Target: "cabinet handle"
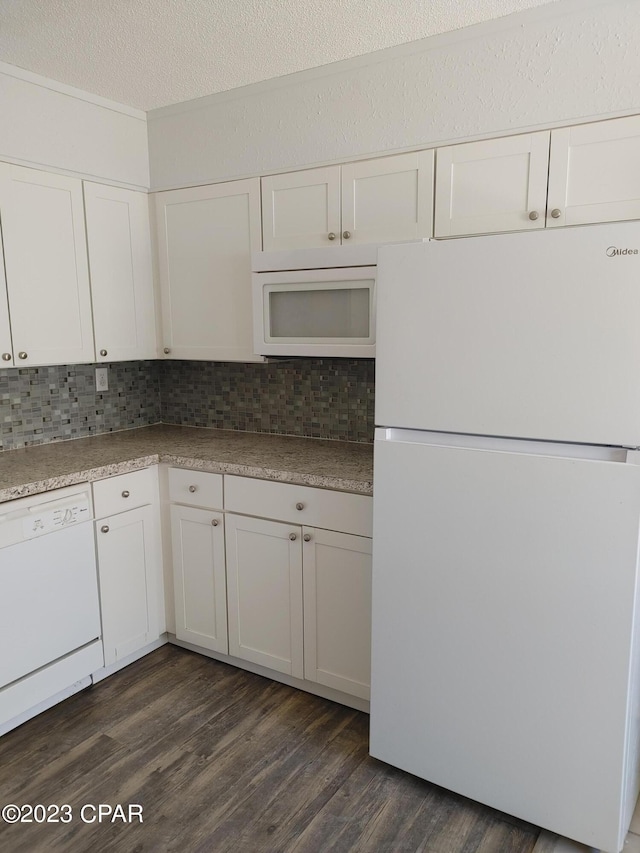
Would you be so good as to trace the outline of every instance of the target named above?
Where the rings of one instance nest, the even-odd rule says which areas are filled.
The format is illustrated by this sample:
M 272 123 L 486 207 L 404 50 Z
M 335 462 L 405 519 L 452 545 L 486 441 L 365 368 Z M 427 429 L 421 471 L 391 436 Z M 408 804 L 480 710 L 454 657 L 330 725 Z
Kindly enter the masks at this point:
M 292 532 L 292 533 L 289 534 L 289 538 L 291 541 L 295 541 L 297 538 L 297 534 Z
M 130 494 L 129 490 L 125 490 L 121 492 L 123 498 L 129 498 Z
M 329 240 L 332 241 L 336 239 L 336 234 L 333 232 L 329 232 L 328 237 Z
M 539 214 L 537 211 L 533 210 L 534 211 L 530 211 L 528 215 L 530 220 L 534 221 L 538 219 L 539 218 Z
M 101 532 L 106 534 L 107 533 L 108 533 L 110 529 L 108 525 L 103 525 L 101 528 Z
M 6 352 L 2 354 L 2 360 L 7 361 L 11 361 L 12 357 L 11 353 L 7 352 Z
M 18 354 L 19 358 L 23 360 L 27 359 L 28 355 L 27 352 L 24 351 L 20 351 Z
M 350 231 L 344 231 L 342 235 L 344 239 L 350 239 L 352 235 Z
M 197 490 L 197 486 L 195 485 L 189 485 L 188 490 L 191 493 L 195 493 Z
M 214 527 L 217 527 L 219 523 L 218 519 L 214 519 L 211 521 L 211 525 Z
M 169 347 L 165 347 L 163 350 L 164 354 L 169 354 L 171 351 Z
M 552 218 L 557 219 L 561 217 L 562 213 L 561 209 L 556 208 L 551 210 L 551 214 Z
M 304 541 L 307 542 L 311 541 L 311 537 L 312 538 L 310 534 L 306 533 L 303 537 Z
M 304 509 L 305 504 L 301 502 L 297 502 L 295 506 L 296 510 L 301 511 Z
M 108 351 L 105 349 L 101 349 L 99 354 L 101 355 L 99 356 L 105 357 L 108 355 Z

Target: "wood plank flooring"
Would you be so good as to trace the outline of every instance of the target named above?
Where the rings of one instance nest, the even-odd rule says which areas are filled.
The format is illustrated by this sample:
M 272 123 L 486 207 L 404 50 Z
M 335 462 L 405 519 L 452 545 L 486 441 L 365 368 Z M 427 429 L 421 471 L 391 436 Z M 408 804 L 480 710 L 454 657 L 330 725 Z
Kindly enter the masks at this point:
M 74 812 L 70 823 L 0 825 L 1 853 L 103 853 L 107 851 L 169 853 L 323 853 L 327 851 L 369 853 L 532 853 L 540 829 L 445 791 L 369 757 L 367 715 L 172 646 L 165 646 L 99 684 L 76 695 L 0 739 L 0 804 L 69 804 Z M 82 805 L 142 804 L 144 822 L 84 823 L 79 816 Z M 95 813 L 87 808 L 84 815 L 91 819 Z

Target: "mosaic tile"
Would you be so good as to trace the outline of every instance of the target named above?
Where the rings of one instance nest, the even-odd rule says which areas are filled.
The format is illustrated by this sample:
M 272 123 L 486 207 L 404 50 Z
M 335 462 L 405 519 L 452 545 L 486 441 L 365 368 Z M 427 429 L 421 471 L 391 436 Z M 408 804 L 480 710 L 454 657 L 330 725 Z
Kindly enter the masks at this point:
M 161 411 L 163 423 L 364 442 L 373 441 L 374 415 L 374 361 L 370 359 L 296 359 L 245 364 L 190 361 L 165 361 L 160 372 Z
M 0 370 L 0 449 L 4 450 L 110 432 L 160 422 L 160 405 L 158 363 L 150 361 L 109 363 L 109 391 L 97 394 L 95 386 L 95 365 L 65 365 Z
M 374 360 L 324 359 L 294 359 L 255 364 L 188 361 L 152 361 L 109 363 L 109 391 L 97 394 L 95 386 L 95 364 L 0 369 L 0 449 L 4 450 L 117 431 L 162 422 L 170 424 L 209 427 L 250 432 L 369 442 L 373 440 L 374 390 Z

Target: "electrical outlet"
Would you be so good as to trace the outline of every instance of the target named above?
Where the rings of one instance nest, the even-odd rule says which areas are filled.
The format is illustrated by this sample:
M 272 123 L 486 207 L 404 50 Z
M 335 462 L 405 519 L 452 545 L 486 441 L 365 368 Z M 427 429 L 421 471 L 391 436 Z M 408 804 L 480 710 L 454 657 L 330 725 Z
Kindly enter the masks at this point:
M 96 392 L 106 392 L 109 386 L 108 383 L 108 367 L 98 367 L 95 372 L 96 376 Z

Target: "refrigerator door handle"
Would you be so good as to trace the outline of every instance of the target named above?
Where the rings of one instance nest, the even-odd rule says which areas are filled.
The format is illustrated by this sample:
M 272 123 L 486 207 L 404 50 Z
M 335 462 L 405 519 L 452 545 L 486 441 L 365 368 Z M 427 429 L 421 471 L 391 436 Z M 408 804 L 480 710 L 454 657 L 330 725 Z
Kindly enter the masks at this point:
M 375 440 L 399 442 L 408 444 L 425 445 L 483 451 L 500 452 L 579 459 L 592 459 L 597 461 L 640 464 L 637 460 L 640 450 L 601 445 L 576 444 L 522 439 L 515 439 L 478 435 L 472 435 L 382 427 L 375 429 Z

